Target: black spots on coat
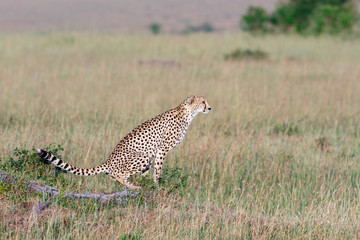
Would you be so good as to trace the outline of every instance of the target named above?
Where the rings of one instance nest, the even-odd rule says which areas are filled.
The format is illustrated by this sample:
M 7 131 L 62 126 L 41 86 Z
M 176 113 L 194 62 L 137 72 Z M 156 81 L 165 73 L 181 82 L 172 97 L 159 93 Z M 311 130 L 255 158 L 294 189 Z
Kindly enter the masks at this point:
M 66 164 L 65 166 L 73 169 L 75 174 L 90 174 L 104 172 L 114 176 L 121 175 L 125 180 L 124 176 L 129 176 L 135 173 L 148 171 L 153 160 L 157 170 L 162 169 L 162 164 L 168 151 L 178 145 L 182 140 L 192 119 L 191 115 L 193 110 L 183 103 L 177 107 L 161 114 L 141 124 L 128 134 L 118 143 L 105 164 L 101 168 L 97 168 L 86 170 L 73 168 L 71 165 Z M 156 176 L 160 175 L 160 171 L 157 171 Z

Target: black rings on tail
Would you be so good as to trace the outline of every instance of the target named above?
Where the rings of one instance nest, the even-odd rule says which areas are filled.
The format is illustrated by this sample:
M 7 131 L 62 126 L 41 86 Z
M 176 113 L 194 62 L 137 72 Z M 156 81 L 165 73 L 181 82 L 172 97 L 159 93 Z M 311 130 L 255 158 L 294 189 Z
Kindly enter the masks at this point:
M 46 160 L 54 165 L 75 175 L 87 176 L 92 175 L 96 175 L 102 172 L 105 172 L 105 169 L 103 165 L 98 166 L 93 168 L 86 169 L 82 168 L 78 168 L 67 163 L 58 158 L 51 153 L 41 149 L 36 149 L 37 153 L 38 156 Z

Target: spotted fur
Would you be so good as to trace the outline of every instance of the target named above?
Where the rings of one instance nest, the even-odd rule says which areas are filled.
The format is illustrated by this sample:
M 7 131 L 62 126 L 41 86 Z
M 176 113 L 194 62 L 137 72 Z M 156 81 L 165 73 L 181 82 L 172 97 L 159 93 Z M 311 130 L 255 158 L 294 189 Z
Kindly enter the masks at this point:
M 132 184 L 128 180 L 131 175 L 138 173 L 147 174 L 154 161 L 154 174 L 153 179 L 157 184 L 160 175 L 164 159 L 169 151 L 180 144 L 184 137 L 190 124 L 199 112 L 207 114 L 211 109 L 206 98 L 198 96 L 191 96 L 185 100 L 178 106 L 155 117 L 141 124 L 124 137 L 117 145 L 105 163 L 93 168 L 85 169 L 76 167 L 64 162 L 50 153 L 41 149 L 37 149 L 37 155 L 50 162 L 56 166 L 73 174 L 85 176 L 94 175 L 101 173 L 105 173 L 128 188 L 132 189 L 141 188 Z

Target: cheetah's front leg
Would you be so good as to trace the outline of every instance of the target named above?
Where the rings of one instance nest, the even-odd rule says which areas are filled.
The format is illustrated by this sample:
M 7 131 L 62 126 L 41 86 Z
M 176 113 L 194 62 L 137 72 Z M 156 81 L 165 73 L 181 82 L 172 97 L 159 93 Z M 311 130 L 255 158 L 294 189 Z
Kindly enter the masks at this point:
M 162 165 L 165 158 L 169 150 L 160 149 L 162 150 L 158 150 L 158 151 L 155 158 L 154 168 L 154 172 L 153 179 L 156 184 L 158 184 L 158 182 L 162 168 Z

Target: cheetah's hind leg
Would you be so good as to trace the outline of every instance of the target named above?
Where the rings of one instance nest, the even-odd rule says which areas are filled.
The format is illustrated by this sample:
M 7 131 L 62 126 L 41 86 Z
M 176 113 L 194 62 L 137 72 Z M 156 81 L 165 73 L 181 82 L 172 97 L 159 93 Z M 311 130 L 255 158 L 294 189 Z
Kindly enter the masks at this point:
M 120 183 L 124 186 L 132 190 L 138 189 L 142 189 L 141 188 L 140 186 L 136 186 L 129 182 L 128 180 L 130 176 L 131 175 L 119 175 L 115 177 L 118 182 Z
M 146 166 L 141 172 L 141 176 L 146 177 L 144 176 L 148 175 L 150 168 L 152 163 L 155 158 L 156 157 L 151 157 L 149 160 L 148 165 L 146 165 Z
M 141 172 L 141 176 L 145 177 L 146 176 L 148 175 L 149 171 L 150 168 L 148 168 L 146 169 Z

